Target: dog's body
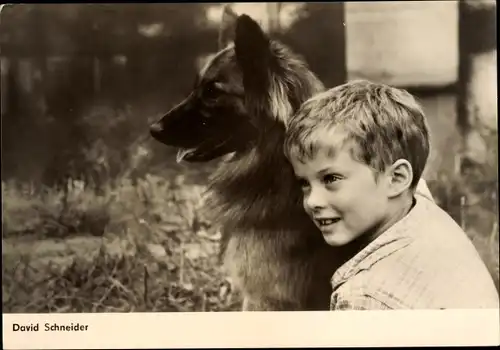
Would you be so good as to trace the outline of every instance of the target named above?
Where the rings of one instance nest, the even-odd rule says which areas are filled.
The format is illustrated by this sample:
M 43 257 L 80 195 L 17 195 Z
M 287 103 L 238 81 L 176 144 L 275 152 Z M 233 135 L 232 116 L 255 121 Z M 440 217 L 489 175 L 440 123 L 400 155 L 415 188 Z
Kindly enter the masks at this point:
M 324 90 L 323 86 L 303 62 L 282 45 L 268 39 L 256 22 L 244 15 L 239 17 L 226 10 L 226 19 L 223 33 L 235 34 L 233 42 L 221 49 L 202 70 L 192 93 L 151 128 L 152 135 L 164 144 L 180 148 L 178 159 L 194 162 L 202 162 L 228 155 L 216 171 L 210 183 L 211 195 L 209 203 L 216 223 L 223 227 L 223 249 L 225 265 L 231 278 L 244 295 L 244 310 L 328 310 L 331 290 L 330 279 L 337 267 L 345 260 L 336 249 L 327 245 L 322 236 L 303 210 L 301 189 L 296 182 L 292 168 L 283 154 L 283 141 L 286 122 L 303 102 L 315 94 Z

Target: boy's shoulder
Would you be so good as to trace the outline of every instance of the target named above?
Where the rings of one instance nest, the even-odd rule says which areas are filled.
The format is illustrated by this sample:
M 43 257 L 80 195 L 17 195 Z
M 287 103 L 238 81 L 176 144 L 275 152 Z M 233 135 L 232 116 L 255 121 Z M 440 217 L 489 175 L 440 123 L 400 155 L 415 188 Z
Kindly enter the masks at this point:
M 429 229 L 434 230 L 441 230 L 446 229 L 446 233 L 453 235 L 466 236 L 464 231 L 448 213 L 444 210 L 430 197 L 424 194 L 416 194 L 415 199 L 416 203 L 414 207 L 407 217 L 402 220 L 403 225 L 397 229 L 407 230 L 408 235 L 414 238 L 425 237 L 439 239 L 440 237 L 429 234 Z
M 498 305 L 498 295 L 490 275 L 475 248 L 464 232 L 446 212 L 433 202 L 420 196 L 416 205 L 410 214 L 368 246 L 345 266 L 341 268 L 332 280 L 334 290 L 336 285 L 344 290 L 357 291 L 370 298 L 375 299 L 393 308 L 460 307 L 481 307 L 481 305 Z

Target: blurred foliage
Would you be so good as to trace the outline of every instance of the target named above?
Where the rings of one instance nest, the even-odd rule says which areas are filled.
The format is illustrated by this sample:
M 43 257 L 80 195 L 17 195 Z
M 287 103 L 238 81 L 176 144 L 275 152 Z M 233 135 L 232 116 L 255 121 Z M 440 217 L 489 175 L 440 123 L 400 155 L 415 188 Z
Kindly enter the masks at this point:
M 204 219 L 200 206 L 204 187 L 191 185 L 187 188 L 181 175 L 168 182 L 162 177 L 148 175 L 138 180 L 135 185 L 125 177 L 106 187 L 102 194 L 98 195 L 81 181 L 70 181 L 67 192 L 48 189 L 37 191 L 11 183 L 2 183 L 3 195 L 7 204 L 4 210 L 3 290 L 3 312 L 119 312 L 142 311 L 218 311 L 237 310 L 241 305 L 241 301 L 219 268 L 218 247 L 219 233 Z
M 195 61 L 198 56 L 216 49 L 217 32 L 204 21 L 206 4 L 125 4 L 121 6 L 101 4 L 70 4 L 64 5 L 30 4 L 9 6 L 3 10 L 0 25 L 2 56 L 5 60 L 7 89 L 3 101 L 5 112 L 2 116 L 3 158 L 2 179 L 13 177 L 24 180 L 40 181 L 48 185 L 64 182 L 67 176 L 88 176 L 84 150 L 97 147 L 96 142 L 107 143 L 118 152 L 142 135 L 147 135 L 148 116 L 164 112 L 189 88 L 195 73 Z M 152 24 L 162 29 L 154 37 L 141 34 L 145 25 Z M 88 109 L 100 108 L 99 115 L 92 116 Z M 133 115 L 125 113 L 137 105 L 140 109 Z M 120 111 L 123 119 L 113 120 Z M 146 97 L 155 94 L 154 103 Z

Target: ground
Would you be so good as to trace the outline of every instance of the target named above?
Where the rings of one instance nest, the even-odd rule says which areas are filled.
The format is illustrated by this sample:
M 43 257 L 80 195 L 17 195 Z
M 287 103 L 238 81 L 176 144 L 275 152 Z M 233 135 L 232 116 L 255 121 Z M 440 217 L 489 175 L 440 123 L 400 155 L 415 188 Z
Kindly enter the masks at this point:
M 139 311 L 211 311 L 240 309 L 240 300 L 221 270 L 218 257 L 218 232 L 202 219 L 195 208 L 198 202 L 202 187 L 179 187 L 159 177 L 149 176 L 134 185 L 126 181 L 111 189 L 98 200 L 91 190 L 70 188 L 67 201 L 72 209 L 64 213 L 62 197 L 50 192 L 40 196 L 49 206 L 34 206 L 31 195 L 4 183 L 3 189 L 8 217 L 4 224 L 3 259 L 3 312 L 86 312 Z M 97 222 L 95 212 L 104 217 Z

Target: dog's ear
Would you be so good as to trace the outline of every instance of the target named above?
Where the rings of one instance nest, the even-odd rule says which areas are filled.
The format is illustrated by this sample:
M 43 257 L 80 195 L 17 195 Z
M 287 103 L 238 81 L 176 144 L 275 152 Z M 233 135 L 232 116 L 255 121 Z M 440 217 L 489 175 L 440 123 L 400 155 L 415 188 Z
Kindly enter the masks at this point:
M 234 41 L 235 37 L 236 24 L 238 17 L 236 13 L 232 10 L 230 6 L 225 5 L 223 11 L 220 29 L 219 30 L 218 44 L 219 50 L 223 49 L 229 44 Z
M 244 87 L 249 92 L 262 92 L 266 91 L 269 83 L 269 71 L 272 57 L 270 44 L 270 40 L 256 21 L 255 21 L 247 15 L 240 15 L 236 23 L 235 41 L 235 50 L 237 62 L 242 70 Z

